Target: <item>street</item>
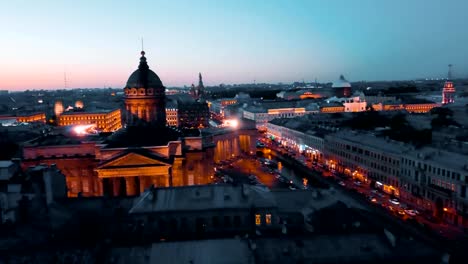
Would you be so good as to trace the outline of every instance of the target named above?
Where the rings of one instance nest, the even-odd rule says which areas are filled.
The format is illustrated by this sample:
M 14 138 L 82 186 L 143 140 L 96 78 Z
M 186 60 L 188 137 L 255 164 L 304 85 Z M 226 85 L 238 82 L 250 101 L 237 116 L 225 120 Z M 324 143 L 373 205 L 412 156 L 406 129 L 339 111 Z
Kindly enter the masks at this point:
M 467 239 L 466 233 L 461 229 L 455 226 L 436 220 L 432 215 L 427 213 L 408 202 L 395 198 L 384 192 L 371 187 L 370 182 L 364 183 L 344 174 L 340 174 L 333 170 L 329 170 L 324 164 L 314 164 L 311 160 L 307 160 L 303 155 L 291 149 L 286 149 L 267 138 L 260 138 L 258 142 L 278 155 L 283 155 L 293 159 L 300 164 L 304 166 L 325 178 L 331 182 L 337 183 L 338 187 L 348 192 L 356 194 L 366 198 L 365 200 L 372 206 L 379 207 L 386 211 L 390 215 L 402 220 L 411 225 L 421 228 L 426 231 L 435 233 L 441 238 L 447 240 Z

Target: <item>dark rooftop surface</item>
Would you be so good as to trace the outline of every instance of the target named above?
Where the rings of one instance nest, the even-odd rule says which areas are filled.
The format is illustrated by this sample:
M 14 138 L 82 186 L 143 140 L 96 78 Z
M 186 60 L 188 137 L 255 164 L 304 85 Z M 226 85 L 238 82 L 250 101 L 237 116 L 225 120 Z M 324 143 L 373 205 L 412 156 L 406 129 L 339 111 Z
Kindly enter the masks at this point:
M 89 109 L 91 110 L 75 111 L 68 111 L 61 114 L 64 115 L 73 115 L 90 114 L 106 114 L 116 110 L 118 109 Z
M 301 116 L 303 117 L 289 118 L 276 118 L 269 122 L 272 123 L 272 124 L 285 127 L 291 129 L 299 131 L 304 133 L 308 132 L 308 134 L 313 134 L 316 136 L 322 137 L 330 132 L 327 130 L 319 127 L 315 124 L 310 122 L 309 118 L 313 118 L 313 116 Z
M 160 127 L 152 125 L 147 125 L 145 126 L 131 126 L 122 129 L 116 132 L 105 141 L 103 143 L 108 145 L 104 148 L 136 147 L 147 146 L 158 146 L 167 145 L 171 141 L 176 141 L 181 135 L 182 137 L 182 132 L 172 128 L 166 127 Z
M 47 134 L 49 135 L 42 136 L 29 141 L 25 145 L 26 147 L 43 146 L 47 146 L 70 145 L 77 145 L 87 141 L 100 141 L 105 140 L 108 134 L 97 135 L 79 136 L 75 136 L 60 134 Z

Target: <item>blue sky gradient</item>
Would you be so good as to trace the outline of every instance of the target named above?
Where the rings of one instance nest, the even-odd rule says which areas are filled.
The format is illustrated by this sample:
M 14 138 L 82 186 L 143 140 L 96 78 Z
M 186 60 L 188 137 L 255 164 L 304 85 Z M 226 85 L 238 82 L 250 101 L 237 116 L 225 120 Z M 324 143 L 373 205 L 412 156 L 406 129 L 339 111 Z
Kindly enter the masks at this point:
M 202 72 L 206 85 L 225 83 L 275 82 L 312 81 L 316 78 L 320 81 L 333 81 L 342 73 L 351 81 L 372 80 L 412 79 L 426 77 L 444 77 L 449 63 L 454 64 L 454 74 L 459 77 L 468 77 L 468 19 L 466 14 L 468 0 L 316 0 L 302 1 L 270 0 L 178 1 L 93 1 L 89 0 L 71 1 L 66 0 L 58 1 L 0 1 L 0 28 L 2 35 L 0 46 L 0 89 L 17 89 L 64 88 L 64 72 L 67 72 L 67 87 L 123 87 L 129 75 L 137 66 L 141 47 L 140 38 L 144 37 L 145 49 L 150 67 L 158 74 L 166 86 L 181 86 L 196 83 L 198 72 Z

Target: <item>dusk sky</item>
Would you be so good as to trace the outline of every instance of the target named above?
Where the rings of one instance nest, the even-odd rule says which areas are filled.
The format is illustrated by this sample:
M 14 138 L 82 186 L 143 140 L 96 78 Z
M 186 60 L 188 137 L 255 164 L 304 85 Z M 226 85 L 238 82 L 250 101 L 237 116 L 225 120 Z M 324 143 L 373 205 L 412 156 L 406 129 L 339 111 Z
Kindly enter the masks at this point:
M 198 72 L 202 72 L 206 85 L 259 82 L 284 83 L 305 80 L 334 81 L 343 73 L 350 81 L 369 80 L 411 79 L 426 77 L 445 77 L 448 63 L 454 64 L 454 76 L 468 77 L 468 0 L 343 0 L 301 1 L 297 0 L 195 1 L 115 1 L 82 0 L 78 1 L 47 1 L 43 0 L 15 1 L 0 1 L 0 89 L 18 90 L 31 89 L 55 89 L 64 87 L 64 72 L 67 72 L 67 86 L 71 88 L 108 86 L 116 88 L 125 86 L 128 77 L 138 66 L 142 36 L 150 68 L 159 75 L 165 86 L 182 86 L 197 82 Z

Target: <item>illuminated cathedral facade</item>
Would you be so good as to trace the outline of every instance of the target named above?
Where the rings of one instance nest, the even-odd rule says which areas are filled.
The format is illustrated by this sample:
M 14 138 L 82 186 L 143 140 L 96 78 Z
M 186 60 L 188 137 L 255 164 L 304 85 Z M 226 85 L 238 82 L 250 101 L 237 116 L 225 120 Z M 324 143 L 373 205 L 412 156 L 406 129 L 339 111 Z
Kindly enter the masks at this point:
M 22 168 L 41 164 L 56 165 L 66 177 L 68 197 L 74 197 L 109 196 L 109 197 L 138 195 L 151 186 L 162 187 L 199 185 L 211 183 L 214 172 L 214 163 L 244 153 L 253 153 L 255 147 L 256 129 L 212 130 L 189 129 L 184 131 L 177 130 L 166 125 L 165 88 L 157 74 L 149 68 L 144 52 L 142 52 L 138 69 L 131 74 L 124 89 L 125 114 L 126 125 L 111 135 L 102 135 L 74 136 L 63 133 L 50 134 L 27 142 L 23 148 Z

